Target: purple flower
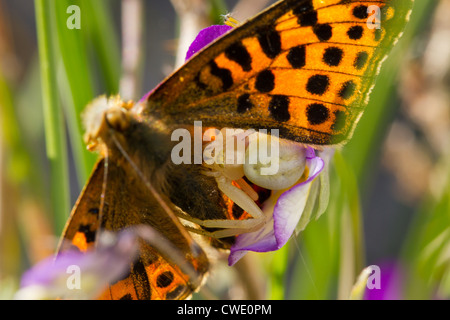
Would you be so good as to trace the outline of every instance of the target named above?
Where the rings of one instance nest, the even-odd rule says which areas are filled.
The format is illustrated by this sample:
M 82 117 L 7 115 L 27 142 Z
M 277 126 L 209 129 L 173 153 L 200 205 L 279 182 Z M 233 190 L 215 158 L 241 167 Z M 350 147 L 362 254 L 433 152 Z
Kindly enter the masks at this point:
M 402 267 L 397 262 L 389 262 L 380 263 L 379 268 L 380 272 L 378 281 L 379 281 L 378 287 L 376 286 L 367 286 L 364 297 L 365 300 L 401 300 L 403 295 L 402 294 L 402 287 L 403 281 L 402 277 L 403 273 Z
M 269 217 L 263 227 L 255 232 L 240 234 L 231 248 L 228 260 L 229 266 L 233 265 L 249 251 L 262 252 L 274 251 L 279 249 L 285 245 L 294 232 L 306 206 L 312 181 L 318 176 L 323 169 L 325 164 L 323 160 L 315 155 L 314 149 L 308 147 L 306 154 L 306 166 L 308 170 L 308 175 L 304 180 L 293 186 L 286 191 L 272 191 L 272 196 L 263 203 L 262 208 L 264 214 Z
M 189 60 L 190 58 L 202 49 L 209 44 L 219 37 L 230 31 L 233 27 L 226 25 L 214 25 L 201 30 L 188 49 L 185 60 Z

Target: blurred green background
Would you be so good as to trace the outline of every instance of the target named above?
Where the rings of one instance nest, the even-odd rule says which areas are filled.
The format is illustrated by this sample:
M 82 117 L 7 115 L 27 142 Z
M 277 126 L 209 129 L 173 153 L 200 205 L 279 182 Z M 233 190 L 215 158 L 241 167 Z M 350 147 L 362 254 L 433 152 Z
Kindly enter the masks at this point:
M 403 299 L 442 299 L 450 296 L 450 43 L 449 0 L 417 0 L 404 36 L 385 63 L 367 109 L 351 141 L 335 155 L 330 170 L 330 204 L 324 215 L 309 224 L 304 232 L 277 253 L 252 254 L 234 269 L 219 261 L 207 284 L 209 295 L 201 292 L 195 298 L 213 297 L 227 299 L 259 298 L 284 299 L 347 299 L 359 273 L 368 265 L 380 265 L 384 290 L 378 298 Z M 188 17 L 178 15 L 172 4 L 184 1 L 141 1 L 140 17 L 125 15 L 124 7 L 134 1 L 106 0 L 0 0 L 0 299 L 11 299 L 18 287 L 21 274 L 32 265 L 53 253 L 68 215 L 97 157 L 87 152 L 83 142 L 79 115 L 89 101 L 98 95 L 120 93 L 138 100 L 172 72 L 177 62 L 178 37 L 189 43 L 189 35 L 184 34 Z M 262 0 L 239 1 L 191 0 L 191 11 L 178 7 L 179 12 L 196 12 L 195 27 L 202 27 L 222 21 L 220 15 L 232 12 L 240 21 L 252 16 L 270 2 Z M 69 14 L 66 10 L 72 3 L 81 7 L 81 30 L 69 30 L 66 25 Z M 131 52 L 122 50 L 134 45 L 138 50 L 134 65 L 123 64 L 122 56 Z M 126 74 L 132 76 L 131 90 L 122 84 Z M 142 31 L 142 42 L 133 43 L 131 35 Z M 130 28 L 137 19 L 137 29 Z

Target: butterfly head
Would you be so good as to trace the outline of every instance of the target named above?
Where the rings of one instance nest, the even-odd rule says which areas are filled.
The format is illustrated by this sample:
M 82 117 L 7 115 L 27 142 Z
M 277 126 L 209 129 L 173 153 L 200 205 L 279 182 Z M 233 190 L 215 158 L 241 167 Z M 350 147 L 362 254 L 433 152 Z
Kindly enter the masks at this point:
M 132 119 L 130 112 L 134 102 L 123 102 L 118 95 L 108 98 L 105 96 L 101 96 L 89 104 L 83 114 L 83 120 L 86 132 L 85 133 L 84 138 L 89 150 L 93 150 L 98 149 L 100 142 L 107 142 L 110 130 L 117 132 L 125 132 L 130 127 Z

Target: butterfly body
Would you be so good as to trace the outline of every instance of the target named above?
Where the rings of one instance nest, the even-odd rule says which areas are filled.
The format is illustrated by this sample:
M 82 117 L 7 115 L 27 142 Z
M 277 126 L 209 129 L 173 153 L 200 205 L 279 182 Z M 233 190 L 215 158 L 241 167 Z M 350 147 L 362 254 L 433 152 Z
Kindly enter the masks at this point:
M 187 230 L 205 235 L 209 243 L 220 249 L 228 249 L 237 233 L 255 229 L 263 222 L 258 205 L 217 174 L 205 174 L 209 169 L 201 164 L 174 164 L 170 156 L 175 145 L 170 136 L 174 130 L 183 128 L 193 133 L 195 121 L 201 121 L 204 128 L 279 129 L 279 137 L 314 146 L 344 144 L 351 136 L 365 106 L 379 68 L 389 49 L 395 44 L 408 18 L 412 0 L 397 1 L 391 0 L 366 1 L 362 0 L 284 0 L 271 7 L 253 19 L 231 31 L 197 54 L 153 91 L 145 100 L 136 104 L 126 104 L 115 98 L 92 104 L 85 114 L 86 138 L 91 148 L 99 151 L 100 159 L 76 204 L 64 232 L 59 252 L 71 248 L 84 251 L 94 247 L 98 234 L 102 229 L 116 231 L 139 225 L 146 225 L 157 231 L 183 258 L 181 263 L 156 245 L 141 241 L 139 259 L 130 266 L 130 272 L 107 289 L 101 297 L 107 299 L 184 299 L 201 286 L 202 280 L 209 270 L 209 261 L 204 251 Z M 366 26 L 371 5 L 379 6 L 381 13 L 382 29 L 371 29 Z M 236 229 L 241 222 L 248 224 L 247 229 Z

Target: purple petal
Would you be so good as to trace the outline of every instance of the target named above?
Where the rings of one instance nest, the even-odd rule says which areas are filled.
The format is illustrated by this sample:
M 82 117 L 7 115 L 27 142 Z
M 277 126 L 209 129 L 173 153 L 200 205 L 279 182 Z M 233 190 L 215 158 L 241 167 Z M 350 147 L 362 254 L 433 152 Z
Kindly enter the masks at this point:
M 310 171 L 310 174 L 307 180 L 295 186 L 281 195 L 275 206 L 273 215 L 274 217 L 274 225 L 275 235 L 278 247 L 280 248 L 286 244 L 296 227 L 305 207 L 309 193 L 309 184 L 314 180 L 324 167 L 324 161 L 318 157 L 311 159 L 307 159 L 307 164 Z
M 185 60 L 187 61 L 189 59 L 195 54 L 219 37 L 226 33 L 234 27 L 226 25 L 214 25 L 201 30 L 188 49 Z
M 228 262 L 229 266 L 233 265 L 245 255 L 247 251 L 262 252 L 273 251 L 279 249 L 277 246 L 273 225 L 273 215 L 270 220 L 260 229 L 254 232 L 241 234 L 237 237 L 235 242 L 230 250 L 230 254 L 228 258 Z
M 312 148 L 308 146 L 306 151 L 306 159 L 314 159 L 316 156 L 315 150 Z
M 109 234 L 110 240 L 104 244 L 100 240 L 96 250 L 90 250 L 84 253 L 72 250 L 65 251 L 59 254 L 57 258 L 51 257 L 44 260 L 25 272 L 21 280 L 21 289 L 18 293 L 19 300 L 23 298 L 27 299 L 27 289 L 38 286 L 46 290 L 48 298 L 54 297 L 63 298 L 94 298 L 101 293 L 108 284 L 121 278 L 128 272 L 130 263 L 134 260 L 138 252 L 138 244 L 136 235 L 132 231 L 124 230 L 117 234 Z M 80 273 L 80 282 L 84 279 L 90 283 L 86 286 L 83 286 L 82 290 L 70 290 L 65 284 L 70 275 L 68 271 L 75 267 Z M 106 236 L 106 232 L 102 235 Z
M 307 164 L 310 171 L 307 180 L 297 185 L 280 195 L 274 207 L 270 205 L 277 196 L 277 193 L 273 194 L 264 204 L 262 209 L 264 214 L 271 217 L 262 228 L 254 232 L 239 235 L 230 250 L 230 254 L 228 260 L 230 266 L 236 263 L 247 251 L 264 252 L 277 250 L 284 246 L 291 236 L 304 210 L 308 196 L 310 184 L 324 168 L 324 161 L 319 157 L 313 156 L 314 150 L 310 147 L 307 152 Z
M 56 276 L 66 273 L 67 267 L 71 265 L 79 265 L 81 261 L 83 261 L 84 254 L 80 252 L 72 251 L 62 253 L 59 258 L 55 262 L 55 258 L 52 256 L 41 261 L 32 268 L 26 271 L 23 275 L 21 281 L 21 287 L 26 287 L 32 285 L 49 285 L 52 283 Z
M 380 289 L 374 288 L 370 289 L 366 288 L 364 299 L 367 300 L 402 300 L 402 277 L 403 271 L 401 266 L 398 262 L 394 261 L 387 261 L 379 264 L 380 272 Z

